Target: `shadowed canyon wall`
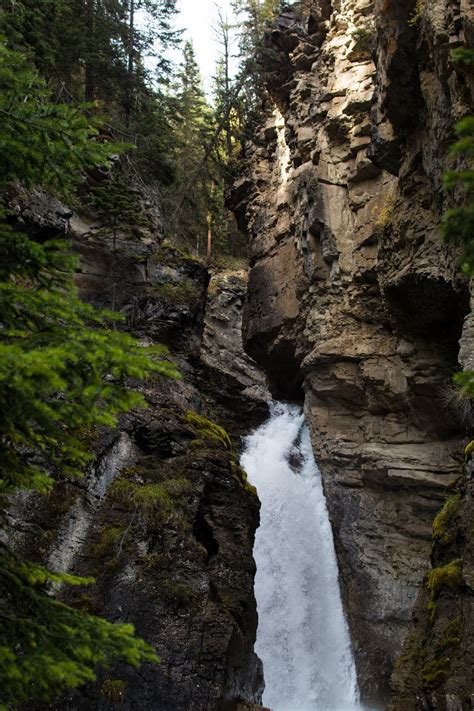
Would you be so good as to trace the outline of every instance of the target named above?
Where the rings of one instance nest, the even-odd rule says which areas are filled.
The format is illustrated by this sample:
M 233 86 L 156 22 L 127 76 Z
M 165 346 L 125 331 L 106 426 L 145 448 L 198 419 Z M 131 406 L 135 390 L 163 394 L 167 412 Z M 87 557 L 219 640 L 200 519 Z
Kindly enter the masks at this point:
M 176 380 L 154 377 L 143 383 L 129 383 L 143 394 L 148 406 L 122 417 L 116 429 L 83 431 L 94 457 L 82 479 L 61 479 L 50 496 L 22 496 L 10 510 L 16 550 L 55 569 L 97 578 L 93 586 L 59 590 L 60 596 L 76 608 L 116 621 L 134 623 L 137 633 L 156 648 L 161 664 L 145 664 L 138 670 L 122 663 L 109 670 L 99 670 L 97 682 L 66 694 L 48 709 L 167 709 L 175 711 L 247 711 L 258 708 L 263 686 L 261 663 L 253 651 L 257 622 L 253 585 L 255 566 L 252 554 L 254 534 L 259 522 L 259 499 L 238 464 L 238 439 L 267 416 L 265 376 L 242 350 L 241 319 L 245 289 L 245 273 L 226 274 L 214 280 L 208 295 L 209 273 L 202 263 L 176 249 L 160 244 L 160 233 L 127 235 L 118 230 L 115 246 L 107 230 L 87 216 L 76 216 L 53 198 L 37 190 L 18 203 L 15 215 L 22 228 L 37 236 L 69 233 L 81 262 L 76 284 L 83 299 L 101 308 L 113 305 L 125 318 L 119 326 L 134 334 L 142 344 L 165 343 L 183 378 Z M 234 436 L 232 443 L 227 433 L 207 417 L 222 421 Z

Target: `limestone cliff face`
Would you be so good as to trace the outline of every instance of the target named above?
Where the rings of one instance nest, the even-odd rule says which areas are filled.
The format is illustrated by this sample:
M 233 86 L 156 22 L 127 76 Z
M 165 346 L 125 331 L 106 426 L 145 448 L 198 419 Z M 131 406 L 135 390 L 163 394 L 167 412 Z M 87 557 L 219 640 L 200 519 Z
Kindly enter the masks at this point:
M 38 191 L 17 207 L 17 218 L 32 234 L 64 234 L 70 222 L 70 236 L 81 259 L 77 282 L 81 297 L 99 307 L 113 307 L 126 317 L 122 325 L 145 345 L 157 342 L 166 344 L 183 377 L 179 380 L 156 378 L 136 385 L 147 401 L 148 409 L 134 411 L 122 418 L 116 430 L 83 432 L 95 456 L 82 479 L 59 482 L 49 497 L 23 496 L 10 511 L 17 550 L 56 569 L 95 577 L 98 583 L 87 588 L 58 591 L 71 605 L 114 621 L 133 623 L 138 633 L 157 649 L 161 665 L 144 665 L 138 670 L 120 664 L 110 671 L 100 670 L 97 683 L 67 694 L 49 709 L 171 709 L 178 711 L 241 711 L 258 708 L 263 686 L 261 663 L 253 650 L 257 621 L 253 584 L 255 565 L 252 555 L 254 534 L 259 521 L 259 500 L 238 463 L 237 451 L 224 430 L 206 418 L 220 416 L 236 435 L 248 433 L 232 407 L 231 394 L 236 391 L 258 420 L 265 416 L 266 408 L 262 401 L 265 378 L 242 349 L 240 323 L 245 286 L 237 278 L 237 286 L 226 290 L 219 282 L 213 290 L 212 320 L 206 309 L 209 273 L 201 263 L 156 239 L 118 234 L 115 245 L 106 230 L 72 214 L 56 200 Z M 204 397 L 200 388 L 206 378 L 219 379 L 220 387 L 209 388 Z M 234 355 L 225 364 L 219 361 L 219 341 Z M 215 346 L 203 348 L 204 329 Z
M 242 340 L 242 316 L 247 286 L 247 271 L 226 271 L 212 275 L 207 294 L 205 319 L 198 373 L 198 381 L 200 394 L 213 409 L 216 418 L 234 437 L 235 441 L 260 424 L 268 415 L 268 403 L 271 398 L 264 373 L 244 351 Z
M 251 263 L 244 331 L 246 351 L 268 371 L 276 395 L 304 400 L 317 458 L 322 472 L 339 557 L 343 595 L 353 639 L 361 688 L 365 699 L 387 702 L 390 673 L 408 630 L 415 599 L 429 561 L 432 518 L 443 502 L 446 485 L 458 475 L 466 424 L 451 395 L 451 374 L 458 366 L 458 343 L 469 306 L 467 285 L 460 276 L 455 253 L 441 244 L 438 227 L 442 211 L 450 204 L 442 189 L 442 175 L 449 162 L 447 154 L 456 120 L 469 110 L 473 87 L 468 76 L 451 62 L 450 49 L 473 39 L 473 7 L 469 2 L 394 0 L 317 0 L 303 19 L 287 11 L 267 37 L 268 118 L 246 149 L 242 174 L 231 196 L 237 218 L 250 237 Z

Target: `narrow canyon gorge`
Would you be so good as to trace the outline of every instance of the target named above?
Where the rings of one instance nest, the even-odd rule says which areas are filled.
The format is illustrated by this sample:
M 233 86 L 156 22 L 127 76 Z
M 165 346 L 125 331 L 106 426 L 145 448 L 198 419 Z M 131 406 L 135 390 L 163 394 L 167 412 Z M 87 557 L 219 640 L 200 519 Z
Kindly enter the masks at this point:
M 15 226 L 36 240 L 67 235 L 81 263 L 75 279 L 80 297 L 92 306 L 117 309 L 125 319 L 118 325 L 144 345 L 165 344 L 181 378 L 154 377 L 128 384 L 143 394 L 148 406 L 122 415 L 117 428 L 82 431 L 94 456 L 83 479 L 62 479 L 49 495 L 21 493 L 8 511 L 15 553 L 67 573 L 95 577 L 95 585 L 56 591 L 73 608 L 135 625 L 137 634 L 157 649 L 161 664 L 146 663 L 136 670 L 122 661 L 81 688 L 65 692 L 58 701 L 24 708 L 171 711 L 267 711 L 270 698 L 273 711 L 468 711 L 474 708 L 474 489 L 472 464 L 464 452 L 473 432 L 471 401 L 460 396 L 453 383 L 454 372 L 474 369 L 474 316 L 469 279 L 461 272 L 459 250 L 440 239 L 442 213 L 459 202 L 460 194 L 442 188 L 458 121 L 473 111 L 473 66 L 454 63 L 451 52 L 474 43 L 474 0 L 317 0 L 286 6 L 264 36 L 259 67 L 266 94 L 255 130 L 244 144 L 226 200 L 249 244 L 249 266 L 212 268 L 165 238 L 160 205 L 150 217 L 152 227 L 132 240 L 118 228 L 113 238 L 88 214 L 73 210 L 41 188 L 15 193 L 12 199 Z M 305 557 L 315 561 L 304 591 L 309 617 L 290 622 L 302 631 L 298 657 L 271 669 L 271 689 L 258 651 L 281 643 L 274 627 L 281 617 L 263 618 L 274 563 L 266 584 L 258 577 L 270 542 L 292 570 L 292 539 L 283 534 L 285 500 L 290 516 L 309 536 Z M 322 604 L 323 616 L 337 618 L 325 669 L 329 692 L 318 690 L 318 665 L 326 654 L 319 635 L 304 637 L 306 623 Z M 290 669 L 300 675 L 301 707 L 284 675 Z M 273 467 L 284 483 L 264 491 Z M 318 482 L 296 481 L 293 500 L 291 479 L 301 475 Z

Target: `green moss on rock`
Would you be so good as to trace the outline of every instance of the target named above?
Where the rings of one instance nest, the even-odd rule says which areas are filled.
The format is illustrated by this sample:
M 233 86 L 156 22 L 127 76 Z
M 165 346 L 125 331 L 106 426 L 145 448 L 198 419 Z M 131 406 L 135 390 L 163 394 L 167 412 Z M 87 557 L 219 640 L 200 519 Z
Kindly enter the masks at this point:
M 192 280 L 185 279 L 177 283 L 168 282 L 154 285 L 152 287 L 154 294 L 165 301 L 169 304 L 192 305 L 197 305 L 201 297 L 202 291 Z
M 124 532 L 123 528 L 116 526 L 106 526 L 100 529 L 99 538 L 91 550 L 91 554 L 93 558 L 101 558 L 110 554 L 117 542 Z
M 452 659 L 452 652 L 460 645 L 460 618 L 455 618 L 446 624 L 437 642 L 435 643 L 433 651 L 434 658 L 422 666 L 422 678 L 423 686 L 427 689 L 433 689 L 445 682 L 449 675 L 449 671 Z
M 432 600 L 436 599 L 442 587 L 447 589 L 454 590 L 458 588 L 462 580 L 462 559 L 458 558 L 445 565 L 434 568 L 426 574 L 426 585 L 431 594 Z
M 448 499 L 444 506 L 434 519 L 433 526 L 433 541 L 441 545 L 448 545 L 454 540 L 454 533 L 449 531 L 450 523 L 461 507 L 462 501 L 461 493 L 458 493 Z
M 139 511 L 147 519 L 153 519 L 157 516 L 164 516 L 170 514 L 176 509 L 179 498 L 191 490 L 191 483 L 185 478 L 168 479 L 157 483 L 139 483 L 120 477 L 114 481 L 110 488 L 109 493 L 112 500 L 120 504 Z
M 212 446 L 224 447 L 227 451 L 232 451 L 232 443 L 228 434 L 223 428 L 210 420 L 192 411 L 188 411 L 185 416 L 186 422 L 192 426 L 196 430 L 200 438 L 193 442 L 199 446 L 205 445 L 206 442 Z
M 444 629 L 440 639 L 436 646 L 436 653 L 439 654 L 445 651 L 446 649 L 456 647 L 460 644 L 461 625 L 460 618 L 455 618 L 448 623 Z
M 235 459 L 232 459 L 230 463 L 231 470 L 232 474 L 239 484 L 246 492 L 251 494 L 257 497 L 257 489 L 248 481 L 248 477 L 247 473 L 238 463 Z
M 468 462 L 471 458 L 474 451 L 474 440 L 471 440 L 465 448 L 464 453 L 464 457 L 466 462 Z
M 160 579 L 156 586 L 156 594 L 166 605 L 176 608 L 189 608 L 194 606 L 195 602 L 195 594 L 193 589 L 187 584 L 183 582 L 170 579 Z
M 449 666 L 450 661 L 449 658 L 442 657 L 442 658 L 433 660 L 424 666 L 422 672 L 422 676 L 423 686 L 428 689 L 433 689 L 442 684 L 448 678 Z
M 459 587 L 462 581 L 462 559 L 458 558 L 445 565 L 434 568 L 426 574 L 425 579 L 426 586 L 431 593 L 430 600 L 428 604 L 428 610 L 430 614 L 430 621 L 433 622 L 436 614 L 436 600 L 442 588 L 454 591 Z

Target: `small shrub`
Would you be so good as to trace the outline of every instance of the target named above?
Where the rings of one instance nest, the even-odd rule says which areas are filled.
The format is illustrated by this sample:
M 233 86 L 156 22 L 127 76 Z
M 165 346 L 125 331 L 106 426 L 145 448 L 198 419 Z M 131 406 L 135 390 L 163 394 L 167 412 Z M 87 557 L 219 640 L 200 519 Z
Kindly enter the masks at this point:
M 370 56 L 371 48 L 375 30 L 373 26 L 366 25 L 352 31 L 351 34 L 355 42 L 352 52 L 360 53 L 362 55 Z
M 373 209 L 372 213 L 374 217 L 374 225 L 378 230 L 382 231 L 391 224 L 395 212 L 396 198 L 396 194 L 394 190 L 392 190 L 385 194 L 379 204 Z
M 101 693 L 104 698 L 111 703 L 115 703 L 118 704 L 122 702 L 125 694 L 126 688 L 126 682 L 122 680 L 118 679 L 106 679 L 103 683 L 101 687 Z
M 452 382 L 442 387 L 440 391 L 441 402 L 446 409 L 453 411 L 459 421 L 465 429 L 470 429 L 473 423 L 473 405 L 472 398 L 465 394 L 460 387 L 459 387 Z

